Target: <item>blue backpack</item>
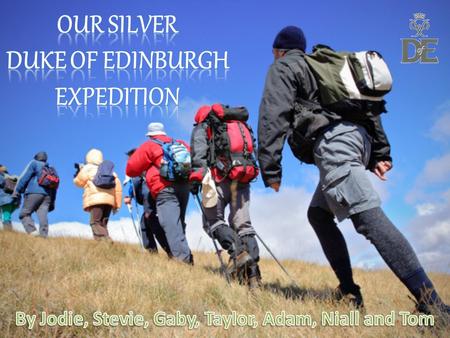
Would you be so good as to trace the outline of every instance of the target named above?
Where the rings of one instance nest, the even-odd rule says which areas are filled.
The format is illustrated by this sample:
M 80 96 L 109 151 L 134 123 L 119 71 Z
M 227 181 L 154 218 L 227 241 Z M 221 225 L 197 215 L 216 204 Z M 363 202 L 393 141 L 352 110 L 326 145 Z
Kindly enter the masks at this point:
M 93 184 L 98 187 L 104 189 L 110 189 L 115 188 L 116 184 L 115 183 L 115 177 L 113 174 L 114 165 L 111 161 L 105 160 L 99 166 L 96 174 L 94 178 L 93 179 Z
M 160 176 L 169 181 L 188 181 L 191 170 L 191 159 L 189 151 L 185 145 L 177 141 L 164 142 L 156 139 L 152 139 L 150 140 L 158 144 L 162 147 L 163 153 L 163 157 L 161 161 L 160 168 Z

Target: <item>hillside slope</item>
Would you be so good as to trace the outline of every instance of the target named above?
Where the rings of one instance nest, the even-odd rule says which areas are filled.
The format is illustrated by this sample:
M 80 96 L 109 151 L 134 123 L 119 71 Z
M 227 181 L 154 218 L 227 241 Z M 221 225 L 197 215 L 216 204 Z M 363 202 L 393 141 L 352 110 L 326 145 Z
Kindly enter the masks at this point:
M 396 315 L 394 326 L 387 326 L 391 316 L 384 317 L 387 325 L 375 327 L 364 325 L 364 313 L 359 313 L 359 326 L 332 326 L 330 312 L 349 315 L 350 323 L 342 320 L 341 324 L 358 324 L 355 320 L 358 313 L 350 312 L 351 308 L 331 302 L 330 291 L 338 285 L 330 268 L 296 261 L 282 261 L 301 288 L 292 287 L 273 260 L 262 260 L 261 265 L 264 285 L 263 290 L 253 293 L 238 284 L 227 285 L 226 281 L 217 273 L 219 265 L 216 257 L 211 253 L 196 253 L 194 268 L 167 259 L 163 254 L 153 255 L 143 252 L 136 246 L 117 243 L 112 244 L 72 238 L 35 238 L 23 234 L 0 231 L 0 332 L 3 337 L 49 336 L 66 337 L 78 336 L 152 337 L 210 336 L 275 337 L 320 336 L 373 337 L 450 336 L 450 328 L 421 328 L 402 325 L 399 311 L 411 311 L 414 305 L 407 297 L 407 292 L 389 271 L 355 271 L 355 279 L 362 287 L 368 314 Z M 432 279 L 445 300 L 450 301 L 450 275 L 432 274 Z M 31 321 L 36 314 L 31 330 L 22 325 Z M 289 315 L 298 314 L 297 323 L 291 321 Z M 47 324 L 39 325 L 43 317 L 48 319 Z M 285 310 L 284 323 L 277 322 L 283 315 Z M 327 321 L 322 323 L 323 312 Z M 122 317 L 107 317 L 114 314 Z

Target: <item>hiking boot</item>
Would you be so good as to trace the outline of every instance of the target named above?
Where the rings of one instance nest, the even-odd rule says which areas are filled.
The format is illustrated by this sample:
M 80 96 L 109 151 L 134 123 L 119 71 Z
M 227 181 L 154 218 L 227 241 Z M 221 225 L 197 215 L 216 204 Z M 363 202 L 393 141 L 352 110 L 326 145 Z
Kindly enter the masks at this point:
M 252 259 L 250 255 L 245 251 L 241 252 L 236 258 L 230 257 L 230 258 L 226 271 L 227 274 L 233 278 L 235 278 L 240 275 L 243 270 L 246 266 L 248 264 L 252 262 Z
M 356 308 L 357 309 L 363 309 L 364 307 L 364 303 L 362 295 L 360 291 L 360 286 L 355 284 L 353 287 L 349 288 L 345 288 L 341 285 L 340 285 L 334 290 L 333 295 L 333 296 L 336 300 L 352 306 Z
M 251 291 L 254 290 L 260 289 L 262 287 L 261 278 L 257 276 L 253 276 L 255 277 L 250 277 L 248 280 L 248 286 Z
M 450 307 L 441 301 L 435 304 L 431 304 L 424 302 L 417 303 L 416 301 L 411 298 L 415 304 L 415 309 L 412 313 L 421 314 L 432 315 L 436 318 L 439 325 L 446 326 L 450 326 Z
M 260 271 L 259 267 L 257 263 L 256 263 L 249 266 L 248 267 L 246 271 L 247 273 L 248 281 L 248 285 L 250 290 L 254 290 L 260 288 L 261 288 L 262 284 L 261 280 L 262 280 Z

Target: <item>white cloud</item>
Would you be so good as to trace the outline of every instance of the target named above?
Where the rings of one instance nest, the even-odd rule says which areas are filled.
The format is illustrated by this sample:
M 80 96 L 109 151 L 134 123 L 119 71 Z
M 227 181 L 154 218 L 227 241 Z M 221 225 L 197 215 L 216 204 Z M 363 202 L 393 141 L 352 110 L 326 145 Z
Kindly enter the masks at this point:
M 177 108 L 178 113 L 176 119 L 176 121 L 181 130 L 190 134 L 193 128 L 195 114 L 201 106 L 206 105 L 213 103 L 213 101 L 207 98 L 203 97 L 199 99 L 195 99 L 187 97 L 181 100 Z
M 406 199 L 408 203 L 414 203 L 417 211 L 417 216 L 413 218 L 406 229 L 413 245 L 422 263 L 427 269 L 437 271 L 450 272 L 450 150 L 441 155 L 427 161 L 421 173 L 417 176 L 416 181 L 411 191 L 407 194 Z M 436 120 L 430 132 L 432 138 L 445 144 L 450 138 L 450 100 L 437 109 L 443 112 Z
M 72 237 L 92 239 L 93 237 L 91 227 L 87 224 L 79 222 L 58 222 L 49 225 L 49 237 Z M 130 218 L 121 218 L 118 220 L 111 220 L 108 224 L 108 230 L 112 240 L 116 241 L 139 244 L 138 238 L 132 222 Z M 22 224 L 14 222 L 13 226 L 16 231 L 24 232 Z
M 417 214 L 420 216 L 425 216 L 430 215 L 434 213 L 436 209 L 436 207 L 434 204 L 430 203 L 426 203 L 422 204 L 416 205 Z
M 439 118 L 435 122 L 430 131 L 430 137 L 435 140 L 446 143 L 450 138 L 450 102 L 448 102 L 442 106 L 438 109 L 443 112 Z
M 447 192 L 441 195 L 440 203 L 430 204 L 423 209 L 427 211 L 420 213 L 411 221 L 406 230 L 416 251 L 421 262 L 428 270 L 439 271 L 450 273 L 450 199 Z M 432 212 L 428 212 L 431 208 Z
M 406 201 L 409 203 L 416 203 L 422 200 L 427 201 L 435 199 L 436 195 L 434 189 L 440 189 L 443 187 L 448 187 L 450 184 L 450 152 L 448 152 L 439 157 L 433 158 L 426 162 L 423 170 L 417 177 L 413 187 L 406 197 Z
M 312 193 L 301 187 L 283 187 L 278 194 L 267 190 L 253 190 L 251 197 L 251 217 L 253 226 L 264 241 L 279 259 L 295 259 L 324 264 L 328 264 L 321 247 L 318 239 L 307 218 L 307 210 L 311 199 Z M 370 268 L 380 265 L 381 261 L 378 254 L 372 245 L 362 236 L 357 233 L 350 221 L 345 221 L 338 225 L 345 238 L 355 267 Z M 201 220 L 199 212 L 191 212 L 187 218 L 188 227 L 187 232 L 189 244 L 193 250 L 212 250 L 213 248 L 211 240 L 199 225 Z M 269 258 L 271 257 L 260 242 L 261 256 Z M 386 191 L 381 193 L 387 195 Z

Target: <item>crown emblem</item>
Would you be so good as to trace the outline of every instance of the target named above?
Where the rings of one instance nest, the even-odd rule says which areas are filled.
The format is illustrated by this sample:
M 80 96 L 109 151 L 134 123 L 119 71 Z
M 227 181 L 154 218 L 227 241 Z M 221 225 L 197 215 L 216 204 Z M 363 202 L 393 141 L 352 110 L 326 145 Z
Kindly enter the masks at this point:
M 428 36 L 423 33 L 430 28 L 430 26 L 429 19 L 426 19 L 426 14 L 424 13 L 419 12 L 413 14 L 413 19 L 409 19 L 410 23 L 409 24 L 409 28 L 412 30 L 416 31 L 416 34 L 412 36 L 414 37 L 424 37 Z

